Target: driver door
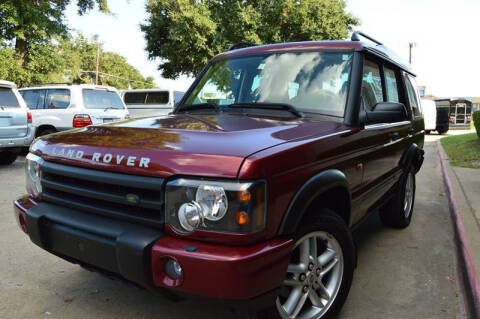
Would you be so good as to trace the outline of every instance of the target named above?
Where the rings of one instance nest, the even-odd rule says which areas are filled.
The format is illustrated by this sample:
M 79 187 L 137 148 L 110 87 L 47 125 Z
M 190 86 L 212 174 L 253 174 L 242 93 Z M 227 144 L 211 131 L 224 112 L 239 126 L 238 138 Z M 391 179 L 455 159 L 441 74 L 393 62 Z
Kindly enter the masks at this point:
M 399 164 L 405 147 L 404 142 L 411 126 L 411 121 L 387 121 L 380 123 L 369 123 L 367 114 L 375 111 L 376 103 L 387 102 L 404 103 L 403 92 L 399 70 L 391 66 L 385 65 L 380 61 L 366 59 L 364 63 L 361 93 L 361 117 L 365 123 L 363 131 L 362 145 L 365 152 L 363 159 L 364 173 L 362 183 L 363 193 L 360 197 L 360 206 L 363 214 L 387 193 L 400 177 L 401 171 Z

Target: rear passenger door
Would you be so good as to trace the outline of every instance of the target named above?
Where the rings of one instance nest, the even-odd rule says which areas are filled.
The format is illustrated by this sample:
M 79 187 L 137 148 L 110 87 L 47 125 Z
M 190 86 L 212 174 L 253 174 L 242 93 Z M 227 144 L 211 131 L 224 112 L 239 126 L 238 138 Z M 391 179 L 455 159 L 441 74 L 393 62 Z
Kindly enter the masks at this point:
M 51 124 L 55 126 L 59 130 L 69 129 L 72 128 L 73 123 L 73 116 L 74 110 L 70 110 L 69 107 L 71 103 L 71 94 L 69 89 L 60 88 L 58 89 L 48 89 L 46 93 L 45 102 L 45 108 L 43 111 L 44 116 L 49 118 L 51 122 L 45 124 Z

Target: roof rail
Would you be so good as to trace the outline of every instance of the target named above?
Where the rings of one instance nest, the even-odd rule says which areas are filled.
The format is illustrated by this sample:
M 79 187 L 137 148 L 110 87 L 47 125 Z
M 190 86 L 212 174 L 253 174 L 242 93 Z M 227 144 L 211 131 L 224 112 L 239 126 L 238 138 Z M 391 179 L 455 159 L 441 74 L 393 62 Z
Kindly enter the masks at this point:
M 236 43 L 229 47 L 227 51 L 229 51 L 241 48 L 249 47 L 253 46 L 257 46 L 258 45 L 252 42 L 244 41 L 242 42 L 240 42 Z
M 70 82 L 62 82 L 64 83 L 59 82 L 57 83 L 44 83 L 36 85 L 38 86 L 46 86 L 61 85 L 72 85 L 72 83 Z
M 361 36 L 377 44 L 378 45 L 382 45 L 384 44 L 375 39 L 360 31 L 355 31 L 352 33 L 351 40 L 352 41 L 360 41 L 360 36 Z

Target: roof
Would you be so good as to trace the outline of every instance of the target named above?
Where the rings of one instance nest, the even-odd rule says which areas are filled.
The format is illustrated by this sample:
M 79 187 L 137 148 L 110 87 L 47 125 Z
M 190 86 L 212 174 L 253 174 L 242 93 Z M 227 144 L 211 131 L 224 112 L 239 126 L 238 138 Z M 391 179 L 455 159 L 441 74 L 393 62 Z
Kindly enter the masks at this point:
M 344 40 L 338 41 L 323 40 L 321 41 L 313 41 L 295 42 L 272 44 L 253 46 L 248 47 L 225 52 L 219 54 L 214 57 L 213 60 L 248 55 L 268 53 L 273 53 L 293 51 L 326 50 L 367 51 L 382 58 L 388 60 L 392 63 L 397 65 L 406 71 L 413 74 L 410 65 L 383 44 L 378 44 L 369 42 Z
M 0 80 L 0 87 L 7 88 L 17 88 L 16 84 L 12 82 L 4 80 Z
M 146 92 L 160 92 L 171 91 L 182 92 L 183 94 L 183 91 L 172 89 L 152 88 L 154 89 L 126 89 L 121 91 L 125 93 L 128 92 L 137 92 L 141 93 Z
M 47 84 L 45 85 L 41 85 L 21 88 L 20 90 L 31 89 L 49 89 L 68 88 L 77 87 L 89 89 L 101 89 L 113 91 L 117 91 L 116 87 L 100 85 L 86 84 Z

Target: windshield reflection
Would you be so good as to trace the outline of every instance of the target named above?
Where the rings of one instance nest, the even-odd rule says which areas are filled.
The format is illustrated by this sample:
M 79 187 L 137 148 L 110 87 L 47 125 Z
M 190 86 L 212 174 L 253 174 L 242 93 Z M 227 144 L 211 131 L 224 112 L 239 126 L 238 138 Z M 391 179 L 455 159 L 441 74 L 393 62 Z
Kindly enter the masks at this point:
M 337 116 L 343 116 L 348 88 L 352 57 L 351 53 L 329 52 L 288 52 L 227 59 L 212 63 L 181 108 L 189 110 L 202 109 L 211 111 L 226 110 L 228 105 L 240 103 L 277 103 L 288 104 L 301 111 Z M 213 104 L 213 107 L 205 108 L 206 104 Z

